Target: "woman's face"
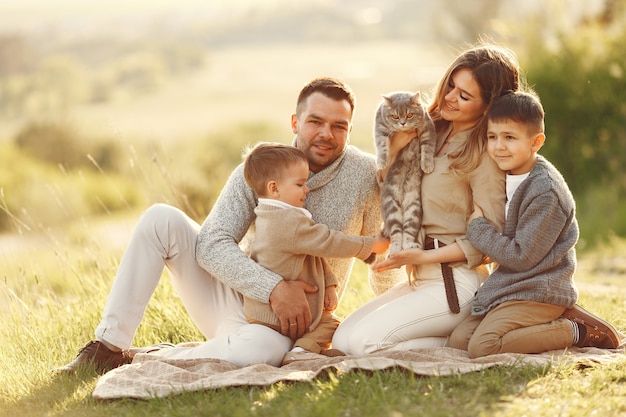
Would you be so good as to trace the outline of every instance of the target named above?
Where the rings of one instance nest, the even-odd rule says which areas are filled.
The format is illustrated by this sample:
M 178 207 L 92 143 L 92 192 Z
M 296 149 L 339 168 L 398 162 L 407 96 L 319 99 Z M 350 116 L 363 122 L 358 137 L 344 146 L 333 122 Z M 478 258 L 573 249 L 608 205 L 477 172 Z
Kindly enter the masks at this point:
M 452 122 L 453 128 L 457 131 L 463 131 L 474 127 L 483 115 L 486 109 L 486 104 L 482 97 L 480 87 L 474 78 L 471 69 L 463 68 L 456 71 L 452 76 L 450 80 L 445 97 L 440 109 L 441 117 L 445 120 Z

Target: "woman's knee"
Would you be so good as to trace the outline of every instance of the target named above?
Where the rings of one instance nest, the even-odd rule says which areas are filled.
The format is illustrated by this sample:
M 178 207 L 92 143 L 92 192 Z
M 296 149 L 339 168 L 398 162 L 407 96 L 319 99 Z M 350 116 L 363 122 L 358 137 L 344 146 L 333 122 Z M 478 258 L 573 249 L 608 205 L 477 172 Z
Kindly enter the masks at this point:
M 353 328 L 349 329 L 345 328 L 340 324 L 335 333 L 332 339 L 332 348 L 337 349 L 347 354 L 352 355 L 358 354 L 356 351 L 355 347 L 351 341 L 353 332 Z

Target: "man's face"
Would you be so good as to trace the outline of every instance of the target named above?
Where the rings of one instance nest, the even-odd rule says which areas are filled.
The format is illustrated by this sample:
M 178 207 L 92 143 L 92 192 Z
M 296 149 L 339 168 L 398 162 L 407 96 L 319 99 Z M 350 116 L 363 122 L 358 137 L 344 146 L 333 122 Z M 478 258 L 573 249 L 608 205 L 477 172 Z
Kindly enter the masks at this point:
M 352 128 L 352 112 L 349 102 L 345 100 L 336 101 L 316 91 L 308 97 L 300 113 L 292 115 L 291 123 L 293 132 L 296 136 L 296 147 L 305 153 L 309 161 L 309 169 L 316 173 L 327 167 L 341 155 L 347 145 Z

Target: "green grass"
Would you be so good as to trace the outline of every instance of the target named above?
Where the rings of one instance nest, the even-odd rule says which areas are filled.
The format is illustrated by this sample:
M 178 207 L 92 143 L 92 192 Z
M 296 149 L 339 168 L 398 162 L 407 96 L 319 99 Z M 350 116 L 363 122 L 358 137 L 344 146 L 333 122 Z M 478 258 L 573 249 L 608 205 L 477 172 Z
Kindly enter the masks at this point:
M 28 240 L 29 244 L 22 247 L 3 245 L 0 254 L 0 312 L 2 319 L 0 330 L 1 357 L 0 362 L 0 414 L 10 416 L 363 416 L 591 416 L 611 416 L 626 415 L 626 373 L 624 362 L 586 367 L 558 364 L 547 367 L 519 366 L 504 366 L 465 375 L 422 377 L 400 370 L 373 372 L 327 373 L 310 383 L 280 383 L 266 387 L 234 387 L 179 395 L 147 401 L 129 400 L 98 402 L 91 397 L 98 376 L 88 373 L 72 376 L 54 376 L 49 370 L 72 359 L 77 349 L 90 339 L 100 316 L 122 249 L 108 247 L 96 231 L 101 229 L 93 219 L 74 231 L 21 236 L 19 240 Z M 626 290 L 623 285 L 624 241 L 615 240 L 606 246 L 582 256 L 577 281 L 581 290 L 581 303 L 614 323 L 621 329 L 626 328 Z M 164 341 L 179 342 L 201 339 L 175 294 L 165 272 L 136 337 L 135 344 L 140 345 Z M 352 281 L 339 313 L 344 314 L 370 298 L 363 266 L 359 266 L 354 272 Z
M 159 200 L 180 206 L 200 221 L 239 158 L 241 149 L 256 133 L 271 134 L 273 127 L 252 125 L 221 134 L 231 139 L 216 152 L 214 144 L 226 143 L 219 133 L 206 139 L 202 147 L 181 145 L 176 152 L 128 152 L 132 163 L 118 177 L 107 171 L 65 171 L 21 155 L 13 146 L 4 144 L 0 157 L 12 170 L 0 170 L 0 208 L 14 234 L 0 234 L 0 416 L 278 416 L 430 416 L 626 416 L 626 372 L 624 362 L 586 367 L 558 364 L 547 367 L 519 366 L 499 367 L 465 375 L 421 377 L 399 369 L 376 372 L 328 372 L 312 382 L 280 383 L 265 387 L 236 387 L 181 394 L 162 399 L 97 402 L 91 397 L 98 376 L 87 372 L 76 376 L 53 375 L 51 370 L 71 360 L 82 345 L 92 338 L 125 245 L 141 210 Z M 580 290 L 580 303 L 621 328 L 626 330 L 626 289 L 622 283 L 626 265 L 626 241 L 612 237 L 604 244 L 581 251 L 577 280 Z M 177 343 L 203 339 L 188 317 L 165 272 L 134 340 L 134 345 L 147 345 L 162 341 Z M 343 316 L 372 297 L 367 281 L 365 265 L 358 262 L 338 313 Z M 80 201 L 98 201 L 102 210 L 81 209 Z M 135 204 L 124 204 L 127 189 Z M 44 191 L 31 187 L 44 184 Z

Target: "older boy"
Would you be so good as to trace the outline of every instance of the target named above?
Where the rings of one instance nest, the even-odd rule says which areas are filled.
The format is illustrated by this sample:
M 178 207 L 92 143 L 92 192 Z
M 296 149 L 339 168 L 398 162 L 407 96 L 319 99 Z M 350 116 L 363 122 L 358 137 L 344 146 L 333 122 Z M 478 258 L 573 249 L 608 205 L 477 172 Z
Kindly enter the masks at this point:
M 576 264 L 575 245 L 579 235 L 573 196 L 557 169 L 538 153 L 545 140 L 544 127 L 544 112 L 538 97 L 530 93 L 516 92 L 500 97 L 488 111 L 487 149 L 490 156 L 507 175 L 506 184 L 507 199 L 505 228 L 501 235 L 482 215 L 481 209 L 476 206 L 467 229 L 467 236 L 474 246 L 500 264 L 476 293 L 471 315 L 455 329 L 450 337 L 449 346 L 467 350 L 472 358 L 505 352 L 536 353 L 573 346 L 593 346 L 601 348 L 616 348 L 619 344 L 619 335 L 611 325 L 576 305 L 578 293 L 573 280 Z

